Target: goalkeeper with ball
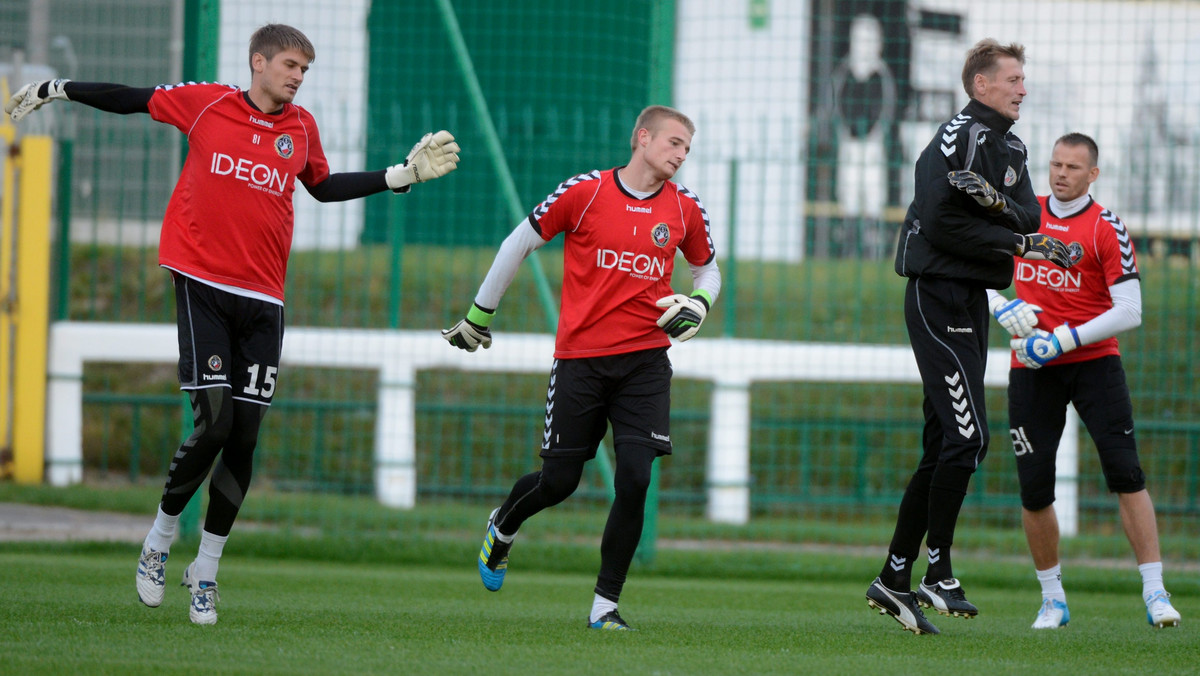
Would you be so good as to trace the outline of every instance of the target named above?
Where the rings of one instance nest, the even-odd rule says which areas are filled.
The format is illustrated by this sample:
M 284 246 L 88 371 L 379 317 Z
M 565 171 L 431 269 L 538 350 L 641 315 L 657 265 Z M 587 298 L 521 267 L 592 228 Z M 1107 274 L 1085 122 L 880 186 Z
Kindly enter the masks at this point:
M 222 551 L 248 489 L 260 425 L 277 388 L 284 326 L 284 281 L 294 224 L 293 195 L 297 179 L 319 202 L 343 201 L 386 191 L 407 192 L 413 184 L 441 177 L 456 168 L 459 148 L 448 131 L 426 134 L 402 163 L 376 171 L 330 173 L 314 118 L 293 101 L 316 54 L 310 41 L 299 29 L 270 23 L 252 34 L 249 47 L 250 89 L 216 84 L 191 83 L 144 88 L 58 79 L 31 83 L 18 90 L 3 107 L 15 122 L 54 100 L 72 101 L 117 114 L 148 113 L 154 120 L 174 126 L 187 135 L 189 152 L 163 218 L 158 263 L 171 273 L 177 308 L 180 387 L 191 399 L 195 432 L 175 451 L 153 526 L 143 544 L 135 578 L 139 598 L 146 606 L 159 607 L 165 596 L 165 567 L 182 511 L 211 471 L 208 506 L 197 558 L 182 570 L 183 585 L 190 589 L 189 618 L 196 624 L 216 623 L 217 573 Z
M 939 633 L 920 608 L 930 607 L 945 615 L 970 618 L 979 614 L 953 573 L 951 552 L 957 519 L 972 476 L 987 452 L 989 439 L 984 398 L 984 385 L 989 323 L 988 289 L 1009 287 L 1014 270 L 1013 255 L 1068 268 L 1072 263 L 1067 247 L 1057 238 L 1037 233 L 1040 209 L 1027 172 L 1027 149 L 1010 130 L 1019 117 L 1024 96 L 1024 46 L 984 39 L 968 50 L 961 81 L 970 99 L 966 107 L 941 127 L 916 161 L 914 197 L 901 231 L 895 263 L 896 273 L 908 278 L 904 304 L 906 326 L 923 384 L 923 453 L 901 499 L 894 532 L 882 570 L 866 591 L 867 603 L 916 634 Z M 913 592 L 912 571 L 924 538 L 928 568 Z
M 669 417 L 672 368 L 667 353 L 672 338 L 683 342 L 695 336 L 719 292 L 721 279 L 709 230 L 708 215 L 696 194 L 671 180 L 687 157 L 694 132 L 693 122 L 679 111 L 663 106 L 649 106 L 637 117 L 631 141 L 632 154 L 626 166 L 578 175 L 560 184 L 503 242 L 465 317 L 442 335 L 454 346 L 469 351 L 492 346 L 490 327 L 502 297 L 525 257 L 561 233 L 565 239 L 561 310 L 547 396 L 544 433 L 540 441 L 541 469 L 519 478 L 504 503 L 490 513 L 477 566 L 486 590 L 499 591 L 505 577 L 514 538 L 527 519 L 567 498 L 577 488 L 586 462 L 594 457 L 608 427 L 612 426 L 615 450 L 614 498 L 601 541 L 601 564 L 587 627 L 603 630 L 630 630 L 616 608 L 642 529 L 653 460 L 672 451 Z M 676 251 L 682 252 L 690 267 L 694 286 L 690 296 L 673 292 L 670 283 Z
M 1056 140 L 1049 165 L 1051 194 L 1042 198 L 1041 231 L 1061 234 L 1072 240 L 1072 257 L 1079 260 L 1067 275 L 1042 261 L 1016 260 L 1015 300 L 989 290 L 993 313 L 1003 328 L 1012 334 L 1013 357 L 1009 377 L 1009 418 L 1021 492 L 1023 525 L 1042 590 L 1042 603 L 1032 627 L 1036 629 L 1057 629 L 1071 620 L 1060 569 L 1058 521 L 1054 507 L 1057 448 L 1064 428 L 1067 403 L 1073 403 L 1095 444 L 1108 488 L 1117 495 L 1121 521 L 1141 572 L 1147 621 L 1155 627 L 1177 626 L 1181 620 L 1164 587 L 1155 513 L 1138 457 L 1131 401 L 1115 335 L 1141 325 L 1140 277 L 1131 236 L 1120 218 L 1091 199 L 1089 186 L 1099 177 L 1098 147 L 1092 138 L 1072 132 Z

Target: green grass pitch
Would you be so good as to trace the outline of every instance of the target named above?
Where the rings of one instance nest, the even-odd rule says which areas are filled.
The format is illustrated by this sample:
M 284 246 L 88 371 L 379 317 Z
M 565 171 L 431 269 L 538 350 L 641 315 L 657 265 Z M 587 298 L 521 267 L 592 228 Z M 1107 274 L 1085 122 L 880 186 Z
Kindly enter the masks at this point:
M 1061 631 L 1037 632 L 1028 629 L 1040 598 L 1035 581 L 1012 562 L 961 561 L 958 568 L 971 598 L 982 610 L 974 621 L 930 615 L 943 634 L 915 637 L 867 606 L 862 596 L 879 563 L 875 557 L 795 553 L 796 570 L 835 573 L 729 579 L 721 574 L 722 557 L 738 558 L 736 551 L 705 557 L 709 570 L 697 575 L 664 574 L 634 567 L 620 606 L 636 633 L 600 632 L 584 628 L 594 582 L 593 574 L 553 572 L 553 561 L 523 562 L 516 548 L 504 590 L 490 594 L 481 587 L 471 555 L 445 565 L 299 561 L 256 558 L 246 534 L 240 548 L 222 562 L 220 620 L 212 627 L 192 626 L 187 619 L 187 593 L 176 581 L 194 548 L 183 546 L 167 567 L 168 589 L 162 608 L 142 607 L 133 585 L 137 545 L 6 544 L 0 552 L 0 674 L 605 674 L 855 674 L 870 673 L 1093 674 L 1198 673 L 1200 646 L 1195 630 L 1197 573 L 1166 573 L 1184 622 L 1178 628 L 1158 630 L 1147 625 L 1134 570 L 1074 567 L 1067 583 L 1073 622 Z

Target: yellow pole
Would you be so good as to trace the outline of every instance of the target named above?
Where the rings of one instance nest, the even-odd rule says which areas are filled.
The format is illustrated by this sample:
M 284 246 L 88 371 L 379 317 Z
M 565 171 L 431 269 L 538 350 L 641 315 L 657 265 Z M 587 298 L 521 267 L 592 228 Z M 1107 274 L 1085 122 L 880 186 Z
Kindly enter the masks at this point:
M 3 141 L 3 155 L 0 159 L 1 171 L 0 196 L 3 202 L 0 206 L 0 477 L 10 476 L 12 469 L 12 431 L 11 427 L 12 405 L 12 313 L 11 286 L 13 230 L 13 205 L 15 193 L 15 163 L 9 151 L 16 139 L 16 128 L 7 115 L 0 115 L 0 137 Z M 8 93 L 7 78 L 0 78 L 0 96 L 7 101 Z
M 20 178 L 18 190 L 17 253 L 15 363 L 13 368 L 12 423 L 14 468 L 13 477 L 19 483 L 42 483 L 44 476 L 49 309 L 51 204 L 53 140 L 50 136 L 23 136 L 20 143 Z

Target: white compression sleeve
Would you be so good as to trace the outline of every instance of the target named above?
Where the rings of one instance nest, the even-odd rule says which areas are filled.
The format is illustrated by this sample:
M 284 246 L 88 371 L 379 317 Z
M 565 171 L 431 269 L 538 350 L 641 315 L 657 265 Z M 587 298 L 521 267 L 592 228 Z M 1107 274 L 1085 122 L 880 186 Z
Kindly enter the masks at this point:
M 1141 324 L 1142 305 L 1139 280 L 1133 279 L 1113 285 L 1109 288 L 1113 303 L 1113 307 L 1076 328 L 1081 345 L 1091 344 L 1109 338 L 1129 329 L 1135 328 Z
M 481 307 L 496 310 L 502 297 L 514 278 L 522 262 L 531 253 L 547 243 L 533 228 L 527 219 L 522 219 L 501 245 L 492 264 L 475 297 L 475 303 Z
M 700 266 L 689 264 L 693 279 L 693 293 L 698 290 L 705 290 L 710 296 L 714 305 L 720 291 L 722 282 L 721 274 L 715 259 L 704 265 Z

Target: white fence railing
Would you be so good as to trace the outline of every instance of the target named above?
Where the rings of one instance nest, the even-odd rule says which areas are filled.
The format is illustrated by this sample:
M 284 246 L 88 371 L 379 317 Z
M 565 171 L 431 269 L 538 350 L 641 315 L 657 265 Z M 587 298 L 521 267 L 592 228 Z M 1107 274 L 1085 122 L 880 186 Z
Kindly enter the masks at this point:
M 909 346 L 830 344 L 712 338 L 698 338 L 671 349 L 671 360 L 676 377 L 713 381 L 707 459 L 707 517 L 716 522 L 746 524 L 750 515 L 750 465 L 751 383 L 769 381 L 792 381 L 920 384 L 920 378 Z M 417 492 L 415 419 L 416 372 L 429 369 L 519 373 L 548 373 L 553 353 L 553 336 L 546 334 L 500 334 L 491 349 L 469 354 L 450 348 L 436 331 L 413 331 L 297 327 L 286 330 L 282 362 L 290 365 L 371 370 L 379 372 L 375 432 L 375 485 L 377 498 L 385 505 L 407 509 L 415 505 Z M 178 360 L 176 330 L 173 325 L 57 322 L 51 326 L 46 459 L 48 481 L 53 485 L 68 485 L 82 480 L 82 374 L 86 362 L 169 363 Z M 1078 418 L 1071 408 L 1059 450 L 1055 506 L 1063 535 L 1077 533 L 1077 494 Z M 1006 387 L 1009 357 L 1005 350 L 990 351 L 985 382 L 989 388 Z M 993 452 L 1008 449 L 1008 441 L 993 438 Z M 920 449 L 913 445 L 914 464 Z

